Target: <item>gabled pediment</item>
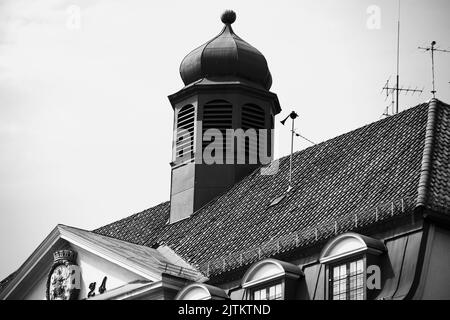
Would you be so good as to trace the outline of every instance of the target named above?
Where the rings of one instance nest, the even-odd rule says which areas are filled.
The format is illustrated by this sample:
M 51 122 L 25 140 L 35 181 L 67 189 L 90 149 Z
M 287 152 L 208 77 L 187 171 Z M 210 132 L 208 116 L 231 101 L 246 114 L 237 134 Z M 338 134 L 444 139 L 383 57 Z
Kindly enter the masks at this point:
M 114 290 L 136 282 L 149 283 L 156 283 L 161 281 L 164 275 L 174 276 L 191 281 L 201 281 L 205 279 L 202 274 L 198 272 L 169 248 L 164 246 L 157 249 L 138 245 L 94 233 L 89 231 L 62 225 L 58 225 L 46 238 L 19 269 L 14 277 L 0 294 L 0 299 L 46 299 L 46 294 L 50 273 L 56 264 L 60 263 L 64 257 L 58 256 L 57 252 L 74 252 L 73 261 L 64 261 L 68 265 L 73 265 L 69 272 L 74 274 L 71 286 L 77 290 L 77 299 L 87 298 L 88 294 L 95 285 L 94 293 L 99 296 L 99 289 L 106 276 L 105 285 L 107 291 Z

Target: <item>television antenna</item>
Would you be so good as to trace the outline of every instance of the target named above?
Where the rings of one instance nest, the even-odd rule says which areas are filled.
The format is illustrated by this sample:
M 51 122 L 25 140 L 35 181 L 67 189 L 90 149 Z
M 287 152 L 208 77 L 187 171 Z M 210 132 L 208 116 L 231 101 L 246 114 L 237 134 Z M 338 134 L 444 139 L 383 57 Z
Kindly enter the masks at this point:
M 399 56 L 400 44 L 400 5 L 401 1 L 399 0 L 398 3 L 398 10 L 397 29 L 397 67 L 396 72 L 397 70 L 396 79 L 396 113 L 398 113 L 399 109 L 398 104 L 399 106 L 399 60 L 400 54 Z
M 431 92 L 433 96 L 434 99 L 435 97 L 436 92 L 435 87 L 435 77 L 434 58 L 434 53 L 435 51 L 440 52 L 450 53 L 450 51 L 449 50 L 445 50 L 436 48 L 435 49 L 436 41 L 432 41 L 430 47 L 419 47 L 417 48 L 425 51 L 429 51 L 431 52 L 432 72 L 432 90 Z
M 422 94 L 423 90 L 424 89 L 418 89 L 417 85 L 413 90 L 410 86 L 407 88 L 401 87 L 400 89 L 398 86 L 398 81 L 395 87 L 389 85 L 390 78 L 389 78 L 382 89 L 382 93 L 384 90 L 386 93 L 385 102 L 390 95 L 392 99 L 390 105 L 386 107 L 384 112 L 382 116 L 389 116 L 398 113 L 398 99 L 399 93 L 403 92 L 406 96 L 409 92 L 413 95 L 416 93 Z M 391 108 L 391 113 L 389 112 L 389 108 Z M 395 105 L 395 109 L 394 111 L 394 107 Z
M 389 116 L 395 114 L 399 112 L 399 93 L 403 92 L 407 95 L 410 91 L 412 94 L 418 92 L 422 93 L 423 90 L 418 90 L 417 87 L 415 89 L 411 89 L 411 86 L 406 89 L 402 87 L 400 89 L 399 78 L 400 54 L 400 11 L 401 13 L 400 6 L 401 2 L 402 1 L 398 0 L 398 8 L 397 31 L 397 48 L 396 61 L 396 81 L 395 86 L 389 86 L 390 76 L 385 85 L 382 89 L 382 93 L 386 89 L 386 96 L 385 100 L 390 96 L 392 97 L 391 104 L 385 108 L 385 110 L 381 116 Z M 389 106 L 391 109 L 391 113 L 389 113 Z

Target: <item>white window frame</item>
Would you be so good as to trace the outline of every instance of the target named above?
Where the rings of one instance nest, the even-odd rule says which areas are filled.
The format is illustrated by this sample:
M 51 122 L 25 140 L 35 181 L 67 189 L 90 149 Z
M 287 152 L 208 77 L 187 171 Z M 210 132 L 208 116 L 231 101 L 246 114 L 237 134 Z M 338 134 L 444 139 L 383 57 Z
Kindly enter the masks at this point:
M 286 299 L 286 287 L 287 282 L 295 281 L 302 277 L 303 273 L 299 267 L 290 263 L 274 259 L 266 259 L 256 263 L 248 269 L 242 280 L 242 288 L 245 290 L 244 295 L 244 300 L 254 300 L 254 291 L 270 287 L 281 283 L 281 300 Z
M 319 262 L 325 265 L 325 293 L 326 299 L 331 300 L 333 297 L 331 272 L 334 267 L 340 265 L 363 259 L 363 300 L 367 299 L 367 285 L 366 281 L 367 275 L 367 257 L 380 255 L 387 250 L 383 242 L 377 239 L 372 238 L 352 232 L 348 232 L 340 235 L 334 238 L 327 243 L 322 250 L 319 257 Z

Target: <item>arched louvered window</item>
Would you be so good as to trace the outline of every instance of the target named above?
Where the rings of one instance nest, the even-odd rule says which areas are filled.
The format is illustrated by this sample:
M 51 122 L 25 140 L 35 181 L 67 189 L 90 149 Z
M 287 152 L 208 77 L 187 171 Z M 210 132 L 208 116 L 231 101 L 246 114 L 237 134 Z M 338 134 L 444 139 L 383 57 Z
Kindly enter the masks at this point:
M 259 141 L 262 139 L 268 139 L 259 135 L 259 129 L 263 129 L 266 128 L 265 118 L 265 114 L 263 109 L 258 106 L 254 104 L 245 104 L 242 108 L 242 129 L 245 131 L 249 129 L 255 129 L 257 138 L 257 140 L 246 139 L 245 144 L 245 159 L 246 163 L 248 163 L 250 156 L 258 159 L 259 151 L 259 145 L 266 145 L 265 141 Z
M 177 118 L 176 143 L 176 147 L 175 150 L 176 154 L 175 161 L 182 158 L 189 159 L 193 159 L 194 141 L 194 134 L 195 112 L 195 107 L 190 104 L 185 106 L 184 106 L 179 110 Z
M 227 142 L 226 135 L 226 129 L 232 129 L 232 120 L 233 112 L 232 104 L 227 101 L 223 100 L 214 100 L 204 105 L 203 113 L 202 130 L 204 135 L 206 130 L 211 129 L 217 129 L 221 131 L 223 139 L 223 156 L 225 157 L 230 146 L 230 142 Z M 202 141 L 202 145 L 203 151 L 207 145 L 211 143 L 211 141 Z

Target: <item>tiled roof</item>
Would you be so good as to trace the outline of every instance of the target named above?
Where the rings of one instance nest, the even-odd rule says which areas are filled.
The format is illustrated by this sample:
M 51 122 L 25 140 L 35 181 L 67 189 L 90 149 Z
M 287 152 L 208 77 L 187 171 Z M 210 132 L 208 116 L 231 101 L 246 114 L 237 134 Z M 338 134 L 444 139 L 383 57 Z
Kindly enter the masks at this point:
M 418 195 L 418 184 L 423 172 L 423 162 L 426 130 L 430 123 L 430 103 L 426 103 L 295 153 L 293 161 L 293 188 L 278 205 L 270 206 L 271 201 L 285 192 L 288 185 L 289 158 L 285 157 L 279 160 L 279 170 L 273 175 L 263 175 L 257 170 L 245 178 L 230 190 L 212 201 L 189 218 L 171 225 L 167 224 L 171 204 L 167 202 L 98 229 L 93 232 L 151 247 L 157 243 L 165 243 L 185 259 L 204 270 L 206 265 L 217 259 L 255 248 L 273 239 L 295 235 L 295 245 L 300 246 L 325 236 L 333 231 L 346 231 L 383 220 L 394 215 L 410 212 Z M 429 149 L 432 155 L 431 173 L 426 185 L 429 192 L 427 204 L 448 213 L 450 196 L 450 169 L 448 165 L 450 154 L 450 107 L 437 100 L 437 120 L 433 126 L 433 144 Z M 377 210 L 387 205 L 393 209 L 387 214 Z M 305 237 L 298 238 L 304 232 Z
M 94 231 L 95 232 L 108 236 L 141 245 L 148 244 L 149 237 L 155 236 L 160 233 L 162 229 L 164 229 L 169 218 L 170 202 L 168 201 L 133 215 L 107 225 Z

